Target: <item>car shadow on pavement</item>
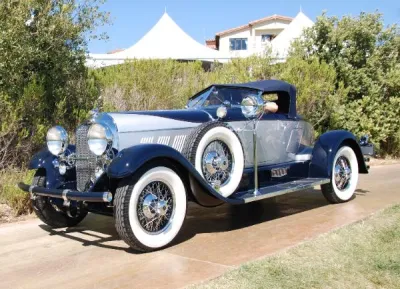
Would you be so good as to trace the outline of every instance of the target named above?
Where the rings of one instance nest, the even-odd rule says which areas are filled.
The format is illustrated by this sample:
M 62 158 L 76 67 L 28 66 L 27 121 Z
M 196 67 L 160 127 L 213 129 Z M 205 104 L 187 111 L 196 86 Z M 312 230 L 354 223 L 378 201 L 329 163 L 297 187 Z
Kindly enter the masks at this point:
M 205 208 L 192 204 L 189 208 L 187 219 L 184 230 L 177 242 L 182 242 L 191 238 L 197 234 L 230 231 L 237 230 L 281 218 L 329 205 L 323 196 L 320 190 L 313 190 L 302 191 L 265 200 L 242 205 L 224 205 L 214 208 Z
M 40 228 L 49 233 L 49 235 L 55 235 L 59 236 L 82 243 L 82 246 L 95 246 L 107 249 L 120 250 L 131 252 L 132 250 L 126 245 L 120 241 L 120 238 L 117 233 L 114 226 L 114 219 L 111 217 L 93 214 L 88 214 L 86 218 L 77 226 L 68 228 L 56 229 L 44 224 L 39 225 Z
M 361 189 L 356 189 L 355 194 L 357 196 L 364 196 L 371 191 L 367 190 Z
M 234 206 L 225 204 L 214 208 L 205 208 L 193 203 L 189 203 L 186 220 L 181 233 L 172 245 L 176 245 L 189 240 L 197 234 L 207 233 L 224 232 L 237 230 L 273 220 L 278 219 L 330 205 L 323 196 L 320 190 L 311 189 L 313 190 L 302 191 L 294 193 L 243 205 L 238 205 Z M 120 250 L 137 253 L 132 250 L 120 240 L 114 226 L 114 219 L 110 217 L 92 214 L 89 214 L 79 226 L 65 229 L 55 229 L 43 224 L 39 226 L 50 234 L 64 237 L 82 243 L 82 246 L 95 246 L 115 250 Z M 358 189 L 356 195 L 365 195 L 369 191 Z

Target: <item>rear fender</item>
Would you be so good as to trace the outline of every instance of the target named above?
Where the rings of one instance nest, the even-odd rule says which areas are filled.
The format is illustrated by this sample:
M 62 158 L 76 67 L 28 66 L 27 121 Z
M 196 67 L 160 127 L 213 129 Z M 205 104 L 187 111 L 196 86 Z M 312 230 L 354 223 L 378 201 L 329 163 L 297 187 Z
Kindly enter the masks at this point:
M 157 144 L 140 144 L 120 151 L 116 157 L 107 168 L 107 175 L 113 179 L 120 179 L 128 177 L 132 175 L 141 168 L 144 164 L 157 159 L 168 160 L 179 165 L 183 169 L 179 170 L 181 174 L 189 173 L 181 178 L 185 179 L 190 176 L 192 178 L 197 181 L 198 185 L 203 189 L 204 194 L 208 194 L 205 198 L 209 197 L 216 201 L 219 200 L 231 203 L 237 202 L 222 196 L 214 189 L 210 186 L 187 159 L 179 152 L 169 146 Z M 191 192 L 195 200 L 202 205 L 208 205 L 203 203 Z
M 309 177 L 316 178 L 330 178 L 331 176 L 333 164 L 336 153 L 341 146 L 346 145 L 352 148 L 355 153 L 357 157 L 359 169 L 359 173 L 368 173 L 367 167 L 365 163 L 363 154 L 355 136 L 351 133 L 347 131 L 343 130 L 338 130 L 334 131 L 330 131 L 326 133 L 322 134 L 316 142 L 312 154 L 312 159 L 310 164 L 309 173 Z

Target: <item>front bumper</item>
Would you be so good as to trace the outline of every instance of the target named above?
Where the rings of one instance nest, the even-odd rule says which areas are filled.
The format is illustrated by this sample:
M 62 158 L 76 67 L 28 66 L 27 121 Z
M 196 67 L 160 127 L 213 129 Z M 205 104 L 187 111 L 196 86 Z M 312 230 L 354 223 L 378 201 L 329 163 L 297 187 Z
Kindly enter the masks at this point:
M 18 187 L 24 191 L 31 193 L 32 199 L 36 196 L 43 196 L 63 199 L 66 203 L 70 201 L 100 202 L 108 203 L 112 202 L 113 197 L 111 192 L 84 192 L 76 191 L 65 189 L 66 190 L 54 189 L 50 189 L 37 186 L 32 186 L 22 183 L 18 183 Z

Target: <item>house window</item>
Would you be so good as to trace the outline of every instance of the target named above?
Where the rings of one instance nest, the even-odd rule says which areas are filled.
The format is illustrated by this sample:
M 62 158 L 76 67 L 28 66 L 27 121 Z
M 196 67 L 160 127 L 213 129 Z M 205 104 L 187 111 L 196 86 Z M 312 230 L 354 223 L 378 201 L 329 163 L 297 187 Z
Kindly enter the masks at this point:
M 246 38 L 230 38 L 230 50 L 247 50 L 247 43 L 248 39 Z
M 262 42 L 268 42 L 272 41 L 275 37 L 277 35 L 269 34 L 263 34 L 261 37 Z

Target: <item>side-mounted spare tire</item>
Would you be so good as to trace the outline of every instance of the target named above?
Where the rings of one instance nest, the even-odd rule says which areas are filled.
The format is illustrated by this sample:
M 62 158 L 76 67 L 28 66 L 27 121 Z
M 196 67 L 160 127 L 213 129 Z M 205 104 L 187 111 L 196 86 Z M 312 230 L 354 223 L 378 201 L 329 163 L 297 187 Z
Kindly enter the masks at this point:
M 227 124 L 220 122 L 209 122 L 199 126 L 192 132 L 184 146 L 183 154 L 194 166 L 199 173 L 213 187 L 223 196 L 227 197 L 234 193 L 238 187 L 242 177 L 244 166 L 244 157 L 242 145 L 238 136 Z

